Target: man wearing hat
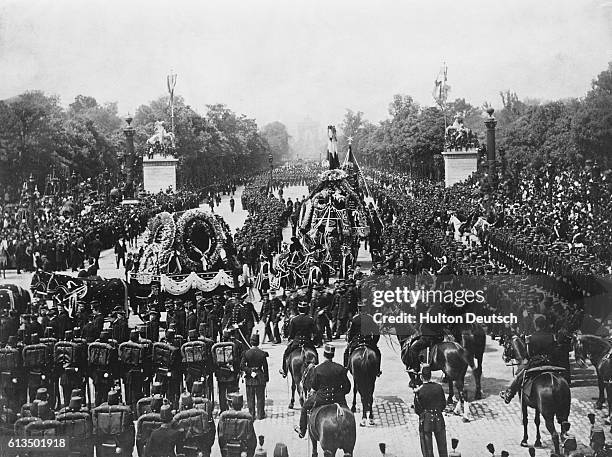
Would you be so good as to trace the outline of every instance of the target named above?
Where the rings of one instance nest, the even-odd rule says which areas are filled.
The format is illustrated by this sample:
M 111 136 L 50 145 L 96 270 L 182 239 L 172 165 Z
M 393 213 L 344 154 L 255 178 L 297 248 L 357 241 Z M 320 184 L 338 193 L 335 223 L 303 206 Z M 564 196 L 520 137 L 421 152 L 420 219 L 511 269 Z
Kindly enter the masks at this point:
M 446 406 L 446 401 L 443 387 L 431 380 L 431 368 L 428 364 L 424 364 L 421 370 L 421 377 L 423 384 L 415 390 L 414 404 L 415 412 L 419 417 L 419 429 L 421 449 L 423 457 L 434 457 L 433 447 L 432 432 L 435 437 L 439 455 L 441 457 L 448 457 L 445 424 L 443 414 L 442 414 Z
M 6 346 L 0 349 L 0 398 L 5 398 L 11 410 L 18 411 L 22 404 L 26 402 L 27 383 L 24 382 L 26 373 L 23 368 L 21 352 L 18 345 L 17 336 L 11 335 L 8 339 Z
M 344 353 L 344 366 L 348 368 L 348 363 L 349 357 L 353 350 L 362 344 L 373 350 L 376 354 L 377 360 L 376 372 L 379 377 L 381 373 L 380 370 L 381 355 L 377 344 L 380 338 L 380 331 L 379 327 L 374 321 L 373 317 L 367 313 L 367 304 L 366 300 L 361 300 L 358 304 L 358 313 L 350 322 L 347 336 L 348 344 Z
M 174 427 L 172 409 L 169 404 L 164 404 L 161 408 L 159 413 L 162 424 L 160 427 L 152 431 L 147 442 L 144 455 L 146 457 L 172 457 L 176 456 L 175 450 L 181 447 L 185 437 L 185 430 Z
M 250 342 L 252 347 L 243 354 L 241 362 L 241 369 L 245 375 L 246 392 L 248 409 L 253 418 L 261 420 L 265 418 L 265 390 L 269 377 L 267 359 L 268 353 L 262 350 L 258 347 L 260 342 L 259 334 L 252 334 Z
M 241 394 L 237 393 L 230 393 L 227 400 L 230 402 L 232 409 L 222 412 L 219 418 L 218 427 L 218 442 L 222 457 L 230 457 L 236 455 L 240 455 L 244 452 L 247 457 L 253 457 L 257 444 L 257 437 L 254 430 L 252 416 L 248 413 L 242 411 L 243 403 L 243 398 Z
M 312 348 L 316 352 L 315 346 L 313 340 L 316 334 L 316 326 L 314 320 L 308 315 L 309 307 L 307 302 L 304 301 L 299 303 L 298 308 L 299 314 L 290 320 L 288 334 L 289 342 L 283 356 L 283 363 L 280 373 L 283 377 L 287 377 L 287 359 L 293 350 L 301 346 Z
M 312 376 L 312 388 L 314 391 L 304 403 L 300 413 L 300 420 L 299 429 L 295 430 L 302 439 L 306 434 L 308 414 L 314 407 L 335 403 L 346 406 L 346 400 L 345 395 L 350 392 L 351 386 L 347 376 L 347 370 L 341 365 L 333 362 L 335 347 L 329 344 L 325 344 L 324 349 L 324 361 L 313 369 Z
M 551 354 L 555 347 L 556 343 L 555 336 L 549 331 L 547 321 L 544 316 L 539 316 L 534 320 L 535 332 L 526 337 L 528 359 L 517 373 L 514 379 L 508 388 L 504 391 L 499 393 L 506 403 L 510 402 L 520 387 L 523 380 L 523 375 L 527 369 L 533 368 L 539 366 L 550 364 Z M 560 367 L 559 371 L 564 371 Z

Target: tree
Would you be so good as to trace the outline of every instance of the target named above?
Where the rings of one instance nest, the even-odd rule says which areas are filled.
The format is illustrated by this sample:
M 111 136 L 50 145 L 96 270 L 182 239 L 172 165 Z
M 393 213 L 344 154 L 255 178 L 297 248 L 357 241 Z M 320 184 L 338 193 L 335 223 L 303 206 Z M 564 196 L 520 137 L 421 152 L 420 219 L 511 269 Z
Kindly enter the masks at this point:
M 276 121 L 264 126 L 262 130 L 262 137 L 267 141 L 275 163 L 284 162 L 288 160 L 289 156 L 289 139 L 290 137 L 284 124 L 280 122 Z

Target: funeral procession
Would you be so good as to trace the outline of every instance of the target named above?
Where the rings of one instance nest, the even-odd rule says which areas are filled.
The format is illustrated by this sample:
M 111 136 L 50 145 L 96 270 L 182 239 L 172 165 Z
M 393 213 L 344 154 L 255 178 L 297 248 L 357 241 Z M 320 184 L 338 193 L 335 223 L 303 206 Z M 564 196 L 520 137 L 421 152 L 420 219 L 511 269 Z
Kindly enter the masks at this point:
M 0 1 L 0 216 L 0 457 L 422 457 L 612 457 L 612 4 L 609 0 L 488 2 L 484 0 L 282 1 L 61 0 Z

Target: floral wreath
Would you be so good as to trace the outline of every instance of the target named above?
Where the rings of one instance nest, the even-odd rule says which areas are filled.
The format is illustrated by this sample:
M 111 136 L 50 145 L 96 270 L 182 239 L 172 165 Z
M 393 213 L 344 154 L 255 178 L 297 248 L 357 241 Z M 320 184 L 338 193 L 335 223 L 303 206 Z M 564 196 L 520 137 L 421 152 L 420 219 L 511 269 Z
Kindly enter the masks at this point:
M 167 212 L 161 212 L 148 221 L 147 229 L 144 235 L 147 245 L 159 244 L 163 250 L 170 250 L 173 244 L 174 244 L 176 232 L 176 225 L 173 216 Z
M 184 269 L 195 271 L 202 270 L 203 266 L 201 262 L 194 261 L 189 255 L 188 249 L 190 244 L 189 241 L 194 228 L 193 226 L 195 222 L 201 222 L 200 226 L 206 230 L 208 236 L 211 241 L 211 246 L 203 255 L 209 265 L 213 265 L 219 260 L 225 237 L 223 230 L 219 222 L 214 216 L 199 208 L 195 208 L 187 211 L 180 216 L 176 225 L 177 229 L 176 235 L 176 244 L 179 260 Z

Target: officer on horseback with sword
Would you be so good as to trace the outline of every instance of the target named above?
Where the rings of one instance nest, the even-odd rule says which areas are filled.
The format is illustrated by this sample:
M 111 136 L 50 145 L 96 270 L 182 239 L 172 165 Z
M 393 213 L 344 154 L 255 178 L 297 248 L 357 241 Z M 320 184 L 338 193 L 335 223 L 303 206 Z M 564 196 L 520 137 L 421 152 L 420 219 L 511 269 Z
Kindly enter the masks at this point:
M 376 372 L 379 377 L 382 373 L 380 370 L 381 354 L 377 344 L 380 338 L 380 330 L 378 324 L 375 323 L 373 318 L 368 312 L 366 299 L 358 302 L 358 314 L 350 321 L 349 328 L 347 335 L 348 344 L 344 353 L 344 367 L 347 368 L 350 355 L 359 345 L 363 344 L 374 351 L 377 356 L 377 368 Z
M 308 315 L 309 307 L 307 302 L 303 301 L 298 304 L 298 310 L 299 314 L 292 319 L 289 324 L 288 334 L 288 338 L 290 341 L 283 355 L 283 362 L 282 369 L 278 371 L 283 377 L 287 377 L 287 360 L 292 351 L 301 346 L 311 348 L 316 351 L 314 343 L 314 337 L 317 331 L 315 322 L 312 317 Z
M 301 410 L 299 428 L 295 429 L 301 439 L 305 436 L 307 427 L 308 413 L 314 408 L 323 405 L 337 403 L 342 406 L 347 406 L 345 397 L 350 391 L 351 385 L 347 375 L 347 370 L 340 364 L 333 362 L 335 347 L 327 343 L 324 347 L 324 361 L 320 364 L 313 368 L 311 388 L 315 391 L 304 403 Z
M 526 337 L 528 359 L 521 361 L 521 367 L 509 387 L 504 391 L 500 392 L 500 396 L 504 399 L 505 403 L 509 403 L 518 391 L 524 379 L 524 373 L 529 369 L 545 365 L 550 365 L 551 353 L 555 346 L 556 342 L 555 336 L 548 330 L 548 322 L 544 316 L 539 316 L 534 320 L 535 332 Z

